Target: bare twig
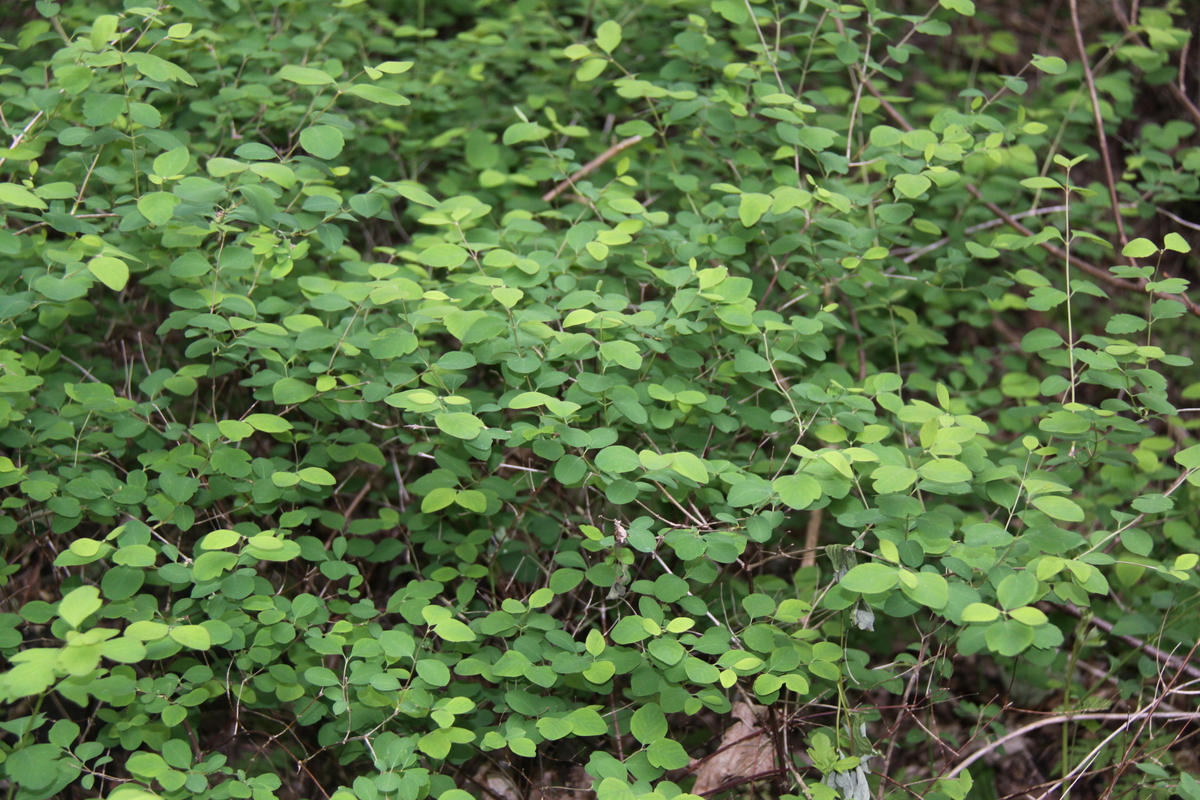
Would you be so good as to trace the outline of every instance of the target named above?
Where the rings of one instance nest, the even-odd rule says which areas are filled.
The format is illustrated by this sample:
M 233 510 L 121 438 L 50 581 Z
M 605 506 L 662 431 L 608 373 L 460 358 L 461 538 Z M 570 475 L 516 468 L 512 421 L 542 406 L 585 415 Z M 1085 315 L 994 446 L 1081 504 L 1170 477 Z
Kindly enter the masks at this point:
M 1200 679 L 1200 668 L 1190 663 L 1190 658 L 1184 659 L 1160 649 L 1131 635 L 1118 635 L 1116 638 L 1154 658 L 1158 662 L 1182 671 L 1194 678 Z M 1101 618 L 1092 616 L 1090 622 L 1111 636 L 1114 625 Z M 1068 603 L 1057 607 L 1082 620 L 1083 611 L 1073 604 Z
M 1088 57 L 1083 37 L 1078 10 L 1078 0 L 1069 0 L 1070 11 L 1075 39 L 1086 83 L 1089 91 L 1105 174 L 1119 239 L 1123 247 L 1128 241 L 1120 211 L 1110 153 L 1094 77 Z
M 574 188 L 574 182 L 590 174 L 622 151 L 644 139 L 641 135 L 634 135 L 617 143 L 586 164 L 579 170 L 542 196 L 542 200 L 548 202 L 552 201 L 568 188 Z
M 1127 714 L 1117 713 L 1090 713 L 1057 715 L 1039 720 L 1011 731 L 998 739 L 977 750 L 941 778 L 953 779 L 975 762 L 1012 740 L 1042 727 L 1061 724 L 1067 722 L 1086 720 L 1097 720 L 1120 721 L 1124 723 L 1122 729 L 1138 719 L 1149 716 L 1159 719 L 1200 720 L 1200 712 L 1154 712 L 1148 709 Z

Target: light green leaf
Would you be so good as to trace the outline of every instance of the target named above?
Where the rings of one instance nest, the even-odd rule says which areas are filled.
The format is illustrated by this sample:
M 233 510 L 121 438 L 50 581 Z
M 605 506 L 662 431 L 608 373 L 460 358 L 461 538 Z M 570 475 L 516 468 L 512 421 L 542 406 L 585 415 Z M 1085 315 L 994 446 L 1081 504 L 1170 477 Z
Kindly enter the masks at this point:
M 897 192 L 907 198 L 916 198 L 920 196 L 931 187 L 932 183 L 929 178 L 922 175 L 901 174 L 896 177 L 894 183 Z
M 1187 253 L 1191 251 L 1191 245 L 1179 234 L 1175 232 L 1166 233 L 1164 240 L 1164 249 L 1182 253 Z
M 611 53 L 622 41 L 622 28 L 620 24 L 612 20 L 606 20 L 597 28 L 595 40 L 598 47 L 607 53 Z
M 972 0 L 938 0 L 941 6 L 965 16 L 974 16 L 975 12 L 975 6 Z
M 701 485 L 708 483 L 710 476 L 702 460 L 694 454 L 689 452 L 681 452 L 673 454 L 671 468 L 681 475 L 692 480 Z
M 200 541 L 199 546 L 207 550 L 219 550 L 228 548 L 240 542 L 244 537 L 238 532 L 228 529 L 220 529 L 212 531 L 204 536 Z
M 75 589 L 62 598 L 59 604 L 58 613 L 61 618 L 74 628 L 78 629 L 85 619 L 90 615 L 101 608 L 102 603 L 99 597 L 99 588 L 84 585 Z
M 1123 256 L 1134 258 L 1143 258 L 1151 256 L 1158 253 L 1158 248 L 1151 240 L 1144 238 L 1136 238 L 1123 247 L 1122 252 Z
M 871 474 L 874 491 L 880 494 L 895 493 L 905 491 L 915 483 L 918 477 L 917 471 L 907 467 L 888 465 L 876 468 Z
M 323 468 L 313 467 L 307 467 L 301 469 L 296 473 L 300 479 L 306 482 L 317 485 L 330 486 L 335 485 L 337 482 L 333 475 Z
M 244 421 L 256 430 L 271 433 L 279 433 L 288 431 L 292 429 L 292 424 L 285 419 L 277 415 L 261 413 L 255 413 L 247 416 Z
M 978 602 L 974 602 L 966 606 L 963 610 L 961 615 L 964 622 L 990 622 L 1000 617 L 1000 610 L 988 604 Z
M 464 623 L 456 619 L 446 619 L 439 622 L 434 625 L 434 633 L 443 640 L 451 642 L 466 642 L 475 641 L 476 637 L 475 633 Z
M 646 756 L 650 764 L 661 769 L 681 769 L 688 766 L 690 759 L 689 755 L 679 742 L 668 738 L 661 738 L 652 742 L 647 749 Z
M 768 195 L 757 193 L 746 193 L 741 195 L 739 203 L 739 218 L 743 226 L 748 227 L 755 225 L 770 208 L 774 199 Z
M 486 426 L 479 418 L 472 414 L 464 412 L 440 413 L 435 418 L 435 423 L 440 430 L 459 439 L 472 440 L 485 430 Z
M 453 504 L 458 494 L 458 490 L 450 487 L 437 487 L 430 491 L 423 499 L 421 505 L 421 509 L 422 513 L 432 513 Z
M 920 604 L 935 610 L 941 609 L 945 607 L 949 599 L 948 583 L 941 575 L 931 572 L 922 571 L 913 574 L 916 580 L 916 586 L 902 585 L 903 592 L 911 599 Z
M 778 493 L 782 502 L 789 507 L 796 510 L 805 509 L 822 497 L 821 485 L 812 477 L 805 474 L 797 473 L 792 475 L 786 475 L 775 479 L 772 484 L 773 490 Z
M 1032 58 L 1032 65 L 1039 70 L 1048 74 L 1057 75 L 1064 73 L 1067 67 L 1066 63 L 1061 57 L 1034 55 Z
M 96 256 L 89 261 L 87 265 L 89 271 L 109 288 L 115 291 L 122 291 L 127 284 L 130 273 L 127 264 L 119 258 L 108 256 Z
M 47 204 L 27 189 L 22 186 L 12 183 L 0 183 L 0 204 L 12 206 L 33 208 L 43 210 L 48 208 Z

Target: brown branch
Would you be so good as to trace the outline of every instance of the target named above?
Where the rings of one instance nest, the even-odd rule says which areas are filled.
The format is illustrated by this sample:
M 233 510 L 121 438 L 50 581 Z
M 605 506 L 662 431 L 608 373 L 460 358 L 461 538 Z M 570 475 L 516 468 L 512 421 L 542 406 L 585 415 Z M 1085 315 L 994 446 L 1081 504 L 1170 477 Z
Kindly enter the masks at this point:
M 586 164 L 579 170 L 542 196 L 543 201 L 550 202 L 567 189 L 574 188 L 574 182 L 590 174 L 625 149 L 643 140 L 642 135 L 634 135 L 617 143 Z
M 1059 259 L 1068 260 L 1073 265 L 1095 278 L 1113 287 L 1132 292 L 1142 292 L 1144 288 L 1135 283 L 1119 278 L 1099 267 L 1068 253 L 1048 242 L 1041 242 L 1041 247 Z M 1034 236 L 1033 232 L 1017 221 L 1013 216 L 992 202 L 985 200 L 982 193 L 975 185 L 968 183 L 964 187 L 990 211 L 1025 236 Z M 879 101 L 890 117 L 906 131 L 913 131 L 913 127 L 901 113 L 885 99 L 874 83 L 868 80 L 866 84 L 867 88 Z M 1163 299 L 1171 299 L 1182 303 L 1190 314 L 1200 317 L 1200 306 L 1185 295 L 1173 295 L 1160 292 L 1152 292 L 1153 296 Z
M 1135 44 L 1141 47 L 1147 47 L 1142 39 L 1132 28 L 1131 21 L 1120 6 L 1118 0 L 1112 0 L 1112 7 L 1117 18 Z M 1168 83 L 1169 87 L 1176 98 L 1185 108 L 1197 123 L 1200 123 L 1200 108 L 1190 101 L 1182 88 L 1174 83 Z
M 1093 109 L 1093 113 L 1108 187 L 1119 239 L 1123 247 L 1128 241 L 1121 215 L 1115 180 L 1095 80 L 1088 58 L 1078 14 L 1078 0 L 1069 0 L 1070 10 L 1075 39 Z
M 1193 678 L 1200 679 L 1200 668 L 1192 664 L 1191 660 L 1196 648 L 1192 649 L 1187 658 L 1182 658 L 1162 650 L 1148 643 L 1130 635 L 1119 635 L 1115 637 L 1124 643 L 1141 651 L 1154 658 L 1158 662 L 1182 671 Z M 1107 634 L 1112 635 L 1113 624 L 1093 615 L 1089 621 Z M 1064 610 L 1076 617 L 1082 619 L 1083 615 L 1082 611 L 1072 603 L 1056 607 Z

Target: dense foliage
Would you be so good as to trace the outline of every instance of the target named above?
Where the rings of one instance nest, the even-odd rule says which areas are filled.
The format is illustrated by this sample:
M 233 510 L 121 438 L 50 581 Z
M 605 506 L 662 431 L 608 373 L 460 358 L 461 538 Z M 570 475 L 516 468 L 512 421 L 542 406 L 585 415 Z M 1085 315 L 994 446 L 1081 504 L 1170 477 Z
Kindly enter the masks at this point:
M 1182 4 L 1058 3 L 1031 33 L 972 0 L 805 0 L 325 2 L 40 2 L 3 28 L 0 271 L 0 580 L 3 584 L 0 769 L 8 797 L 513 800 L 520 797 L 668 800 L 727 792 L 785 798 L 996 797 L 1021 763 L 1041 792 L 1200 798 L 1190 737 L 1196 730 L 1200 460 L 1187 403 L 1197 307 L 1187 296 L 1200 166 Z

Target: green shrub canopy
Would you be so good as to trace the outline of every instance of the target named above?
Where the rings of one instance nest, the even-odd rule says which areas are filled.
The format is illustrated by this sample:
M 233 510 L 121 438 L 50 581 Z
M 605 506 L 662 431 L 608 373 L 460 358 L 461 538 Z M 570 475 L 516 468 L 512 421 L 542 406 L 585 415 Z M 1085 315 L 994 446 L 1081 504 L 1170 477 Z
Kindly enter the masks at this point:
M 1180 720 L 1193 719 L 1198 587 L 1195 488 L 1200 478 L 1187 373 L 1197 306 L 1186 296 L 1200 154 L 1192 121 L 1139 121 L 1139 94 L 1179 100 L 1186 29 L 1176 3 L 1100 20 L 1080 54 L 1040 55 L 972 0 L 744 2 L 288 2 L 40 3 L 4 30 L 0 172 L 0 439 L 3 729 L 0 770 L 9 797 L 504 800 L 566 784 L 604 800 L 682 800 L 768 783 L 784 800 L 915 796 L 964 800 L 1019 719 L 1008 708 L 1056 708 L 1054 781 L 1200 800 L 1200 785 L 1174 765 Z M 937 714 L 958 726 L 937 742 Z

